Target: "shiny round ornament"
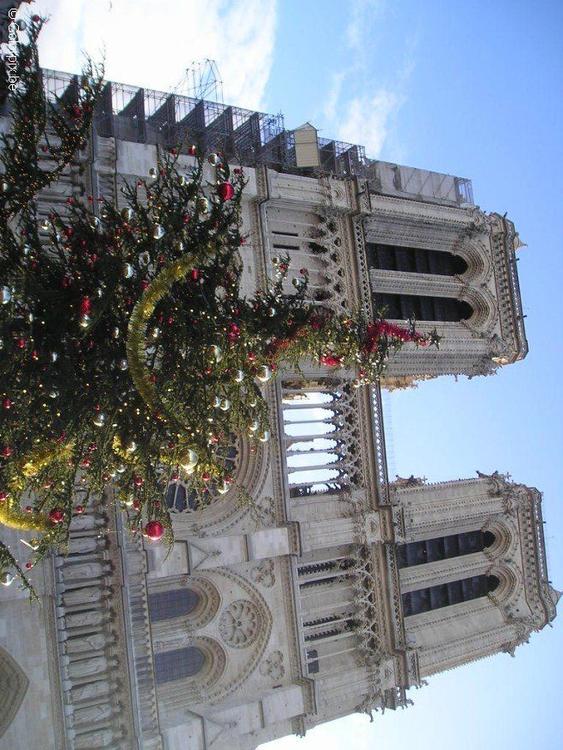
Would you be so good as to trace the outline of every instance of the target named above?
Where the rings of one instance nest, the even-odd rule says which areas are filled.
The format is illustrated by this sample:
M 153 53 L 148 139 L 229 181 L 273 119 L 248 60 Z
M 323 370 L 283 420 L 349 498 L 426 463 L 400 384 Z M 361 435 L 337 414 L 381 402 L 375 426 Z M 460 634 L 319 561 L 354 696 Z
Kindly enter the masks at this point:
M 101 227 L 101 221 L 99 217 L 94 215 L 92 215 L 89 219 L 89 224 L 91 228 L 92 229 L 96 231 L 97 230 Z
M 234 377 L 234 382 L 239 383 L 243 382 L 245 375 L 244 371 L 239 369 L 240 370 L 237 370 Z
M 85 329 L 89 327 L 91 323 L 91 317 L 87 314 L 82 314 L 79 319 L 79 326 Z
M 50 361 L 53 363 L 55 363 L 58 359 L 59 356 L 57 352 L 54 351 L 50 353 Z
M 55 399 L 59 397 L 59 392 L 57 389 L 53 388 L 54 389 L 51 389 L 49 393 L 49 397 L 52 399 Z
M 52 523 L 57 524 L 64 522 L 64 511 L 60 508 L 57 507 L 50 510 L 48 515 L 49 519 Z
M 94 425 L 98 427 L 102 427 L 105 425 L 106 421 L 106 416 L 103 412 L 99 412 L 94 416 L 93 421 Z
M 121 474 L 125 473 L 126 469 L 126 466 L 122 464 L 121 464 L 116 467 L 116 469 L 117 473 Z
M 133 209 L 129 207 L 126 207 L 121 210 L 121 216 L 124 221 L 128 222 L 132 220 L 134 215 L 134 213 Z
M 133 453 L 137 450 L 137 446 L 136 442 L 132 440 L 129 443 L 126 447 L 126 452 L 129 453 Z
M 41 230 L 45 231 L 49 231 L 51 228 L 51 222 L 46 218 L 40 222 L 40 226 Z
M 118 364 L 118 368 L 122 371 L 126 371 L 128 368 L 128 363 L 127 359 L 123 358 L 119 360 Z
M 267 430 L 265 430 L 259 434 L 258 438 L 260 442 L 268 442 L 270 438 L 270 432 Z
M 271 379 L 272 375 L 272 371 L 268 365 L 262 365 L 259 369 L 256 378 L 261 382 L 267 382 Z
M 156 327 L 155 327 L 151 329 L 150 334 L 151 338 L 156 339 L 158 339 L 161 333 L 160 328 Z
M 9 188 L 9 185 L 7 181 L 3 180 L 0 184 L 0 191 L 4 193 L 8 192 Z
M 149 177 L 153 179 L 156 179 L 158 175 L 157 169 L 153 167 L 151 167 L 148 172 Z
M 269 307 L 271 308 L 268 308 L 267 313 L 269 317 L 273 317 L 277 314 L 277 310 L 273 307 Z
M 229 485 L 226 481 L 222 481 L 216 488 L 216 491 L 221 495 L 226 494 L 229 490 Z
M 102 208 L 100 211 L 100 215 L 101 219 L 105 221 L 109 218 L 110 214 L 107 208 L 103 207 Z
M 12 293 L 9 287 L 5 286 L 2 286 L 0 290 L 0 301 L 2 305 L 6 304 L 10 302 L 12 298 Z
M 218 165 L 221 161 L 220 156 L 216 153 L 210 153 L 208 157 L 208 162 L 214 166 Z
M 179 185 L 183 187 L 188 183 L 188 181 L 185 175 L 180 175 L 178 181 Z
M 164 527 L 161 522 L 156 520 L 152 520 L 147 523 L 144 529 L 145 535 L 152 541 L 157 541 L 161 539 L 164 533 Z
M 112 328 L 112 338 L 117 339 L 119 339 L 120 335 L 120 330 L 118 326 L 116 326 Z
M 231 408 L 231 403 L 229 399 L 225 398 L 221 401 L 220 405 L 220 409 L 223 411 L 227 411 Z
M 179 462 L 180 466 L 188 473 L 192 473 L 199 460 L 197 452 L 189 448 Z
M 217 187 L 217 194 L 221 201 L 225 202 L 231 200 L 234 196 L 235 192 L 232 184 L 228 182 L 222 182 Z
M 248 428 L 250 433 L 254 433 L 258 430 L 259 426 L 259 425 L 258 421 L 254 420 L 249 424 L 249 426 Z
M 223 357 L 223 354 L 221 349 L 217 344 L 216 346 L 215 344 L 210 346 L 210 353 L 217 363 L 221 361 Z
M 155 224 L 153 227 L 152 233 L 153 239 L 158 240 L 162 238 L 165 234 L 165 230 L 163 226 L 159 224 Z
M 3 571 L 0 575 L 0 584 L 7 587 L 11 585 L 15 579 L 14 575 L 12 574 L 8 571 Z
M 123 274 L 124 278 L 128 279 L 133 277 L 134 273 L 134 269 L 132 265 L 129 263 L 125 263 L 123 267 Z
M 200 197 L 197 202 L 197 206 L 200 212 L 201 213 L 205 214 L 209 213 L 210 209 L 210 201 L 205 197 Z

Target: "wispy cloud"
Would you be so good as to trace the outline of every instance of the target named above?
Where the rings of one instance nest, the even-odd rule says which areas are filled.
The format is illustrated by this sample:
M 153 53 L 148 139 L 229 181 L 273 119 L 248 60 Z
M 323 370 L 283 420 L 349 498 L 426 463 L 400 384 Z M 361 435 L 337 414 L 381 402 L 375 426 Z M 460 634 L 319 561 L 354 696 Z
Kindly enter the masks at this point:
M 275 41 L 277 0 L 232 0 L 228 4 L 221 0 L 187 0 L 171 5 L 145 0 L 37 0 L 33 11 L 51 15 L 51 20 L 43 32 L 40 47 L 42 64 L 48 67 L 74 71 L 80 67 L 82 51 L 87 51 L 95 58 L 105 52 L 107 78 L 126 83 L 141 84 L 149 88 L 169 90 L 177 84 L 192 61 L 207 58 L 216 60 L 222 77 L 225 101 L 252 108 L 261 108 L 271 68 Z
M 373 86 L 375 75 L 373 54 L 375 33 L 378 23 L 383 23 L 387 5 L 385 0 L 350 0 L 347 11 L 349 18 L 345 33 L 345 37 L 349 58 L 348 66 L 334 74 L 331 83 L 324 108 L 324 114 L 337 137 L 344 141 L 365 145 L 368 156 L 378 157 L 388 138 L 393 121 L 406 99 L 406 87 L 414 66 L 412 43 L 406 41 L 402 64 L 397 68 L 392 81 L 380 86 Z
M 399 109 L 404 99 L 401 95 L 381 88 L 376 94 L 352 99 L 346 106 L 346 113 L 339 123 L 338 128 L 338 136 L 345 142 L 362 144 L 366 147 L 366 151 L 369 156 L 375 156 L 379 155 L 387 137 L 391 118 Z

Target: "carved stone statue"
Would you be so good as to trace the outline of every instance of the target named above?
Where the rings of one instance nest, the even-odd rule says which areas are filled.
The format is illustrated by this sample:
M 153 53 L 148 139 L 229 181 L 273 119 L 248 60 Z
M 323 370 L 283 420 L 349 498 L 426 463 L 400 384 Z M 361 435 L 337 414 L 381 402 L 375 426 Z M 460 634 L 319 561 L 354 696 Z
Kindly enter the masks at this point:
M 92 604 L 101 600 L 104 595 L 104 590 L 98 587 L 90 586 L 70 591 L 66 591 L 63 596 L 63 604 L 66 606 L 70 606 L 82 604 Z
M 111 747 L 114 740 L 114 732 L 110 729 L 103 729 L 96 731 L 88 732 L 77 736 L 74 741 L 74 746 L 76 750 L 92 750 L 99 747 L 102 748 Z
M 75 725 L 94 723 L 110 719 L 113 714 L 113 706 L 109 703 L 102 703 L 97 705 L 75 709 L 74 714 L 74 721 Z
M 87 659 L 83 659 L 78 661 L 72 662 L 68 665 L 68 672 L 71 679 L 86 677 L 91 675 L 105 672 L 112 665 L 116 666 L 117 662 L 114 660 L 109 660 L 102 656 L 98 656 Z
M 111 639 L 99 633 L 82 636 L 72 637 L 67 640 L 65 644 L 66 653 L 76 653 L 96 651 L 103 649 Z
M 100 611 L 80 612 L 70 613 L 65 615 L 66 630 L 71 630 L 76 628 L 80 628 L 100 625 L 111 618 L 111 614 L 110 610 L 98 610 Z M 71 592 L 65 596 L 65 602 L 69 603 L 71 602 L 66 602 L 67 597 Z
M 111 571 L 111 566 L 108 562 L 103 564 L 94 562 L 86 563 L 72 564 L 65 566 L 63 574 L 65 581 L 84 579 L 94 579 L 99 578 Z
M 72 690 L 72 699 L 73 703 L 77 703 L 81 701 L 89 700 L 109 694 L 116 689 L 116 684 L 110 681 L 102 679 L 81 686 L 73 687 Z
M 99 540 L 95 537 L 71 537 L 69 541 L 69 554 L 83 554 L 95 552 L 98 548 L 101 540 Z

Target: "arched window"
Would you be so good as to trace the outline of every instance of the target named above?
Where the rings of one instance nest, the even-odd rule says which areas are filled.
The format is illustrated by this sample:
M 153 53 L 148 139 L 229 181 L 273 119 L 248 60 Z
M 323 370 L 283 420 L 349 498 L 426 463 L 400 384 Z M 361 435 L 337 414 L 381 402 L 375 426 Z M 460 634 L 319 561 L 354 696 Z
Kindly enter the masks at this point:
M 494 534 L 488 531 L 484 533 L 479 530 L 414 542 L 398 545 L 397 550 L 398 566 L 403 568 L 478 552 L 493 544 L 495 538 Z
M 451 276 L 463 274 L 468 267 L 464 259 L 449 252 L 439 251 L 408 247 L 371 243 L 367 243 L 366 249 L 370 268 L 399 271 L 400 272 Z
M 196 608 L 200 600 L 199 594 L 191 589 L 185 588 L 151 593 L 148 597 L 148 603 L 150 620 L 154 622 L 165 620 L 187 615 Z
M 156 653 L 154 657 L 154 667 L 156 683 L 161 684 L 194 676 L 200 672 L 203 667 L 205 660 L 205 656 L 202 650 L 193 646 L 177 649 L 169 651 Z
M 405 320 L 412 318 L 421 321 L 456 322 L 469 319 L 473 314 L 473 309 L 470 304 L 464 301 L 449 297 L 428 296 L 401 294 L 390 294 L 377 292 L 372 295 L 374 309 L 382 312 L 383 317 L 390 319 Z
M 403 611 L 405 617 L 444 607 L 482 597 L 495 590 L 499 584 L 499 579 L 495 576 L 479 575 L 445 584 L 441 584 L 405 593 L 402 597 Z

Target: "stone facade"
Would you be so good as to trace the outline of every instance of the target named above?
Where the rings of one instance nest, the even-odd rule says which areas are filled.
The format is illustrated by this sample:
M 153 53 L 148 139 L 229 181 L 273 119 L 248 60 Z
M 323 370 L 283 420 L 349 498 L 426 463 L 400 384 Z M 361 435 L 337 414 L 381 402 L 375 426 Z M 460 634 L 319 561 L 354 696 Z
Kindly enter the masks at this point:
M 264 386 L 272 417 L 272 440 L 253 450 L 242 437 L 236 444 L 235 482 L 228 494 L 204 510 L 174 514 L 175 543 L 172 551 L 130 536 L 117 510 L 90 498 L 87 513 L 73 521 L 68 551 L 33 572 L 42 605 L 24 613 L 24 595 L 13 587 L 2 592 L 0 678 L 7 694 L 2 743 L 7 748 L 194 750 L 252 750 L 259 744 L 356 711 L 371 712 L 409 704 L 406 691 L 427 676 L 500 651 L 511 651 L 554 617 L 558 595 L 547 583 L 539 492 L 495 475 L 432 485 L 413 478 L 388 482 L 380 388 L 353 388 L 354 374 L 303 363 L 302 373 L 282 372 L 276 383 Z M 395 175 L 406 169 L 374 162 L 365 178 L 277 171 L 266 166 L 248 167 L 243 212 L 248 241 L 241 250 L 244 292 L 263 287 L 273 272 L 272 257 L 289 253 L 294 274 L 304 265 L 309 269 L 313 299 L 341 310 L 359 308 L 371 316 L 376 294 L 433 295 L 467 302 L 473 311 L 467 320 L 420 322 L 422 330 L 437 329 L 444 338 L 439 352 L 420 352 L 408 346 L 390 363 L 387 386 L 400 387 L 443 374 L 481 375 L 524 356 L 527 352 L 514 259 L 518 239 L 511 222 L 459 199 L 457 177 L 442 197 L 426 193 L 422 176 L 415 195 Z M 54 206 L 63 213 L 67 196 L 104 195 L 120 207 L 122 181 L 145 175 L 156 162 L 156 145 L 95 134 L 76 164 L 40 198 L 40 219 Z M 378 245 L 428 250 L 463 257 L 467 270 L 452 276 L 373 267 L 370 248 Z M 437 554 L 426 541 L 457 537 L 457 555 L 442 543 Z M 251 500 L 241 505 L 238 489 L 244 488 Z M 435 559 L 408 559 L 413 553 L 434 555 Z M 481 547 L 472 553 L 462 548 L 468 541 Z M 21 541 L 12 533 L 10 543 L 21 552 Z M 186 155 L 179 163 L 189 171 L 192 162 Z

